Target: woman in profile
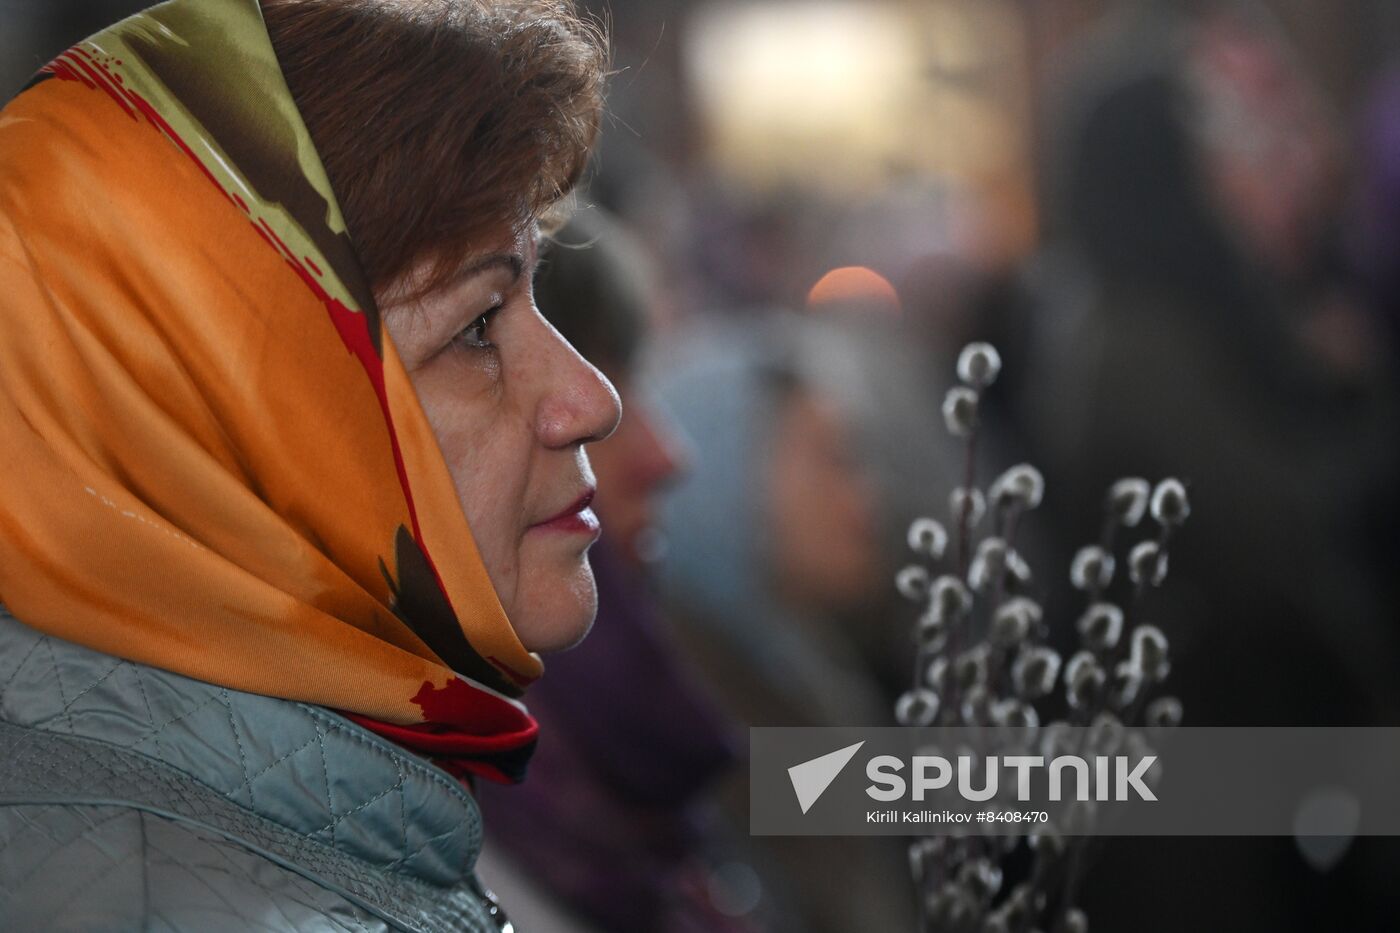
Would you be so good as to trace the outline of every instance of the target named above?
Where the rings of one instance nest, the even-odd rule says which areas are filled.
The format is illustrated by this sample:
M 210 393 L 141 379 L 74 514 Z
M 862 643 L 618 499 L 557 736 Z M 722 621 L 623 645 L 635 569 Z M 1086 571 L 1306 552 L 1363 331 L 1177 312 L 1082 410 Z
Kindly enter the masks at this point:
M 620 415 L 614 390 L 534 309 L 530 284 L 541 226 L 579 178 L 598 127 L 605 51 L 600 35 L 562 0 L 174 0 L 113 26 L 61 55 L 0 113 L 0 515 L 0 914 L 5 930 L 496 930 L 507 922 L 474 876 L 482 831 L 471 783 L 520 779 L 538 730 L 519 698 L 543 670 L 538 653 L 574 644 L 591 624 L 596 596 L 586 554 L 598 534 L 585 444 L 610 434 Z
M 488 842 L 479 873 L 508 903 L 521 905 L 513 915 L 527 929 L 558 933 L 752 933 L 796 930 L 795 922 L 753 891 L 756 876 L 733 829 L 714 817 L 710 797 L 722 780 L 740 767 L 738 726 L 725 717 L 679 645 L 658 600 L 650 569 L 657 550 L 655 519 L 666 490 L 683 474 L 688 449 L 643 379 L 644 356 L 664 307 L 657 266 L 621 220 L 594 206 L 578 211 L 553 239 L 535 281 L 536 303 L 554 326 L 616 385 L 628 415 L 614 434 L 591 451 L 599 491 L 594 505 L 608 532 L 590 554 L 599 592 L 597 624 L 585 643 L 551 660 L 549 674 L 530 693 L 530 707 L 543 733 L 524 786 L 482 788 Z

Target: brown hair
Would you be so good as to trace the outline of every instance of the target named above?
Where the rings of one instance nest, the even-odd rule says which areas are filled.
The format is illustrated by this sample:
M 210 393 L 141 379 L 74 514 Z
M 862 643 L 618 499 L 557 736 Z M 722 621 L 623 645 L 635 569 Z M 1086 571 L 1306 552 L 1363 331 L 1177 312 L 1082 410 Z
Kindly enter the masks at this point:
M 422 294 L 444 283 L 487 233 L 541 219 L 570 192 L 583 172 L 600 125 L 607 42 L 598 23 L 579 17 L 571 0 L 262 0 L 264 18 L 285 78 L 325 166 L 370 288 L 379 294 L 421 261 L 429 262 L 428 274 L 413 291 Z

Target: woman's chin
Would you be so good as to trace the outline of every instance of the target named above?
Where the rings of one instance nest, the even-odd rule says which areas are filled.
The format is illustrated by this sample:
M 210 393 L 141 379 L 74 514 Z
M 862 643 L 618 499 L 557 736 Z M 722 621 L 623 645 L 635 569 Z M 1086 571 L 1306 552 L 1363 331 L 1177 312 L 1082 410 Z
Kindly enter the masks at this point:
M 577 645 L 588 634 L 597 611 L 597 592 L 593 574 L 586 557 L 582 555 L 572 567 L 531 575 L 533 579 L 522 580 L 520 604 L 509 614 L 517 635 L 528 650 L 541 653 L 564 651 Z

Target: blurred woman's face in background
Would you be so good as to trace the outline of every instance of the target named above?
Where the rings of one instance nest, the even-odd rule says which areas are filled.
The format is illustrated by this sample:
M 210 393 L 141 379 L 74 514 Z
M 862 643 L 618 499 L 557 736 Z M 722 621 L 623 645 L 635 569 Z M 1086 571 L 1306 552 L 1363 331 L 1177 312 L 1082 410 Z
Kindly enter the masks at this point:
M 1210 199 L 1248 254 L 1275 274 L 1294 275 L 1304 263 L 1335 192 L 1340 145 L 1318 90 L 1297 69 L 1286 48 L 1229 10 L 1204 18 L 1194 31 L 1189 64 L 1197 108 L 1195 127 L 1200 140 Z
M 803 608 L 830 611 L 854 608 L 877 597 L 886 583 L 876 538 L 876 508 L 874 494 L 855 457 L 855 447 L 833 405 L 809 391 L 794 391 L 785 398 L 772 440 L 768 482 L 774 570 L 778 589 L 792 604 Z
M 614 434 L 605 442 L 592 448 L 591 457 L 597 476 L 597 495 L 594 504 L 606 527 L 606 533 L 614 549 L 630 562 L 639 564 L 654 556 L 655 544 L 651 534 L 655 518 L 658 494 L 682 472 L 685 461 L 684 446 L 663 411 L 654 405 L 631 379 L 618 378 L 617 385 L 627 411 Z
M 535 230 L 515 234 L 503 230 L 490 247 L 464 259 L 463 272 L 449 284 L 419 299 L 397 300 L 418 270 L 381 300 L 387 327 L 413 383 L 445 457 L 481 557 L 506 614 L 527 650 L 548 651 L 569 647 L 585 635 L 596 611 L 596 592 L 586 553 L 601 530 L 593 512 L 594 478 L 583 444 L 608 437 L 619 422 L 620 404 L 613 386 L 566 342 L 534 307 L 531 279 L 537 256 Z

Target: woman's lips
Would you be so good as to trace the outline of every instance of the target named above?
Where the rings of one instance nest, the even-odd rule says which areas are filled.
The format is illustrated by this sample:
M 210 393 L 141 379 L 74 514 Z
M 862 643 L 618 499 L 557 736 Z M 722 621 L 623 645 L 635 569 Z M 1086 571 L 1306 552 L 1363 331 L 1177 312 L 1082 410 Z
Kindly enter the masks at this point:
M 590 488 L 569 506 L 555 516 L 532 525 L 530 530 L 551 531 L 567 533 L 589 534 L 596 537 L 600 533 L 601 525 L 596 515 L 590 507 L 596 491 Z

